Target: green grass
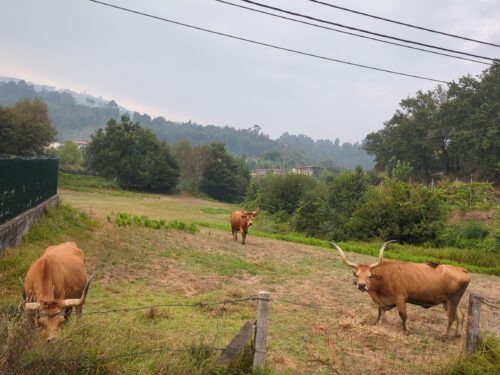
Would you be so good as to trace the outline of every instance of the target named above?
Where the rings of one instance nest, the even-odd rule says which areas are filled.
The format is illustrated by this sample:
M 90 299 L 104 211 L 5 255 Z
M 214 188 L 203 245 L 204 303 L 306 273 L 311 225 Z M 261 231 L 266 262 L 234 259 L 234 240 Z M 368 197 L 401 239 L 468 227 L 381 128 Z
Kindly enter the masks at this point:
M 424 262 L 431 261 L 449 264 L 464 267 L 472 272 L 496 275 L 500 277 L 500 254 L 478 250 L 450 248 L 430 248 L 405 245 L 392 244 L 389 249 L 385 251 L 385 258 L 413 262 Z M 311 237 L 298 233 L 273 233 L 255 230 L 249 230 L 249 236 L 253 236 L 314 246 L 325 248 L 332 248 L 327 241 Z M 365 255 L 378 256 L 380 244 L 357 242 L 338 243 L 346 251 L 350 251 Z M 223 230 L 228 230 L 229 224 L 217 224 L 199 221 L 194 221 L 197 226 Z
M 64 173 L 59 173 L 58 180 L 58 184 L 59 188 L 77 191 L 81 191 L 110 190 L 122 190 L 118 185 L 116 181 L 107 179 L 100 177 L 88 175 L 80 175 Z
M 270 267 L 262 267 L 256 264 L 251 263 L 240 257 L 224 254 L 210 253 L 199 251 L 190 251 L 186 249 L 170 247 L 160 254 L 162 257 L 171 258 L 179 260 L 183 260 L 186 265 L 193 270 L 197 271 L 202 270 L 206 273 L 215 273 L 222 276 L 231 276 L 242 275 L 245 273 L 252 275 L 257 275 L 258 272 Z
M 202 207 L 200 211 L 207 214 L 217 215 L 222 214 L 226 214 L 228 215 L 232 213 L 233 211 L 232 209 L 226 208 L 220 208 L 206 207 Z
M 485 336 L 479 339 L 479 340 L 473 353 L 466 355 L 461 355 L 459 359 L 452 363 L 448 364 L 442 372 L 443 375 L 483 375 L 500 374 L 500 342 L 497 338 Z
M 141 198 L 146 197 L 150 198 L 153 197 L 160 198 L 157 195 L 126 190 L 121 188 L 115 180 L 111 180 L 96 176 L 86 175 L 79 175 L 60 172 L 58 176 L 58 188 L 68 190 L 79 192 L 96 192 L 114 196 L 133 197 Z

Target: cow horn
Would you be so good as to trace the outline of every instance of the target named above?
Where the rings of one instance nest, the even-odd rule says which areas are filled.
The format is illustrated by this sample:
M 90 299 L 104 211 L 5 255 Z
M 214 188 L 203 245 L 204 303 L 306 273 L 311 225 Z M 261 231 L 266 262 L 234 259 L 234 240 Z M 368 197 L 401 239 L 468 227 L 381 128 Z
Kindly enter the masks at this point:
M 384 251 L 387 245 L 392 242 L 398 242 L 395 240 L 390 240 L 392 241 L 385 242 L 382 246 L 379 251 L 379 254 L 378 261 L 371 265 L 370 264 L 370 268 L 374 268 L 380 265 L 383 261 Z
M 29 302 L 24 304 L 24 310 L 27 311 L 34 310 L 38 310 L 40 308 L 41 304 L 37 302 Z
M 67 299 L 63 300 L 63 306 L 66 307 L 79 306 L 85 303 L 86 298 L 90 284 L 95 274 L 94 272 L 88 279 L 85 286 L 82 295 L 83 296 L 79 299 Z
M 22 294 L 23 302 L 26 301 L 27 297 L 27 293 L 25 288 L 24 283 L 21 277 L 19 277 L 19 281 L 21 285 L 22 289 Z
M 348 266 L 355 268 L 358 266 L 356 263 L 351 263 L 353 262 L 348 261 L 342 249 L 336 244 L 332 242 L 329 243 L 334 246 L 339 252 L 343 262 Z

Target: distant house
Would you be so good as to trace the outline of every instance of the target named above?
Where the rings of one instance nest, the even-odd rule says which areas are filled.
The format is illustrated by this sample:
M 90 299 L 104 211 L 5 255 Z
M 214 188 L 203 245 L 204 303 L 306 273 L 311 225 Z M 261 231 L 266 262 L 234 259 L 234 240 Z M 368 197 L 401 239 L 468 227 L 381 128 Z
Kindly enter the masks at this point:
M 73 142 L 77 144 L 79 149 L 83 149 L 87 147 L 89 142 L 83 141 L 78 141 L 74 140 Z
M 278 168 L 257 168 L 251 172 L 251 176 L 253 177 L 264 176 L 269 174 L 276 175 L 282 175 L 283 173 L 282 169 Z
M 292 173 L 306 175 L 313 176 L 317 176 L 319 173 L 320 168 L 315 166 L 298 166 L 293 168 L 289 171 Z
M 59 149 L 62 145 L 62 143 L 57 142 L 53 142 L 51 143 L 46 147 L 49 149 L 55 149 L 55 150 Z

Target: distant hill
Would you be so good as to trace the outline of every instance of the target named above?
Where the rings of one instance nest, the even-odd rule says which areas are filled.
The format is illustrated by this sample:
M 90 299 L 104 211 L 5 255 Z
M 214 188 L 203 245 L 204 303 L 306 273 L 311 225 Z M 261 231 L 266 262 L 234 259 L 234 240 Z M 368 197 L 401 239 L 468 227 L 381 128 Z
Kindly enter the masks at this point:
M 329 140 L 314 140 L 305 135 L 293 135 L 285 133 L 273 141 L 257 124 L 248 129 L 236 129 L 228 126 L 202 125 L 190 122 L 182 123 L 170 121 L 162 117 L 153 118 L 148 115 L 132 111 L 120 106 L 113 100 L 109 100 L 83 93 L 77 93 L 68 89 L 60 90 L 50 86 L 33 84 L 16 78 L 0 77 L 0 105 L 11 105 L 22 99 L 32 99 L 38 96 L 47 103 L 51 122 L 58 132 L 57 138 L 60 142 L 69 139 L 84 141 L 90 139 L 90 135 L 98 128 L 103 128 L 110 118 L 117 119 L 124 114 L 155 132 L 160 139 L 172 144 L 184 139 L 190 141 L 194 146 L 216 142 L 224 143 L 231 153 L 261 160 L 260 165 L 271 166 L 275 165 L 320 164 L 324 166 L 340 166 L 346 168 L 353 168 L 359 164 L 366 169 L 373 168 L 373 159 L 360 149 L 360 143 L 342 143 L 337 139 L 333 142 Z

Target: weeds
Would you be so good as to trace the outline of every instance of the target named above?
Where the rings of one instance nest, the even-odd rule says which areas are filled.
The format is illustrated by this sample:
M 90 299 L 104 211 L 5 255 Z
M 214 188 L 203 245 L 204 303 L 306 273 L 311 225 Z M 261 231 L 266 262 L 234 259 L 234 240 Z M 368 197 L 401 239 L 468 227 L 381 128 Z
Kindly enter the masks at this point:
M 192 223 L 186 223 L 182 221 L 175 220 L 170 222 L 166 222 L 166 220 L 162 219 L 158 220 L 150 218 L 146 216 L 141 216 L 133 215 L 123 212 L 113 213 L 108 216 L 108 221 L 112 221 L 119 227 L 131 226 L 151 228 L 154 229 L 174 229 L 190 233 L 194 233 L 198 232 L 198 228 L 196 224 Z
M 480 338 L 473 353 L 468 355 L 462 356 L 455 362 L 447 365 L 447 368 L 441 373 L 444 375 L 481 375 L 500 374 L 500 342 L 497 338 L 485 336 Z

